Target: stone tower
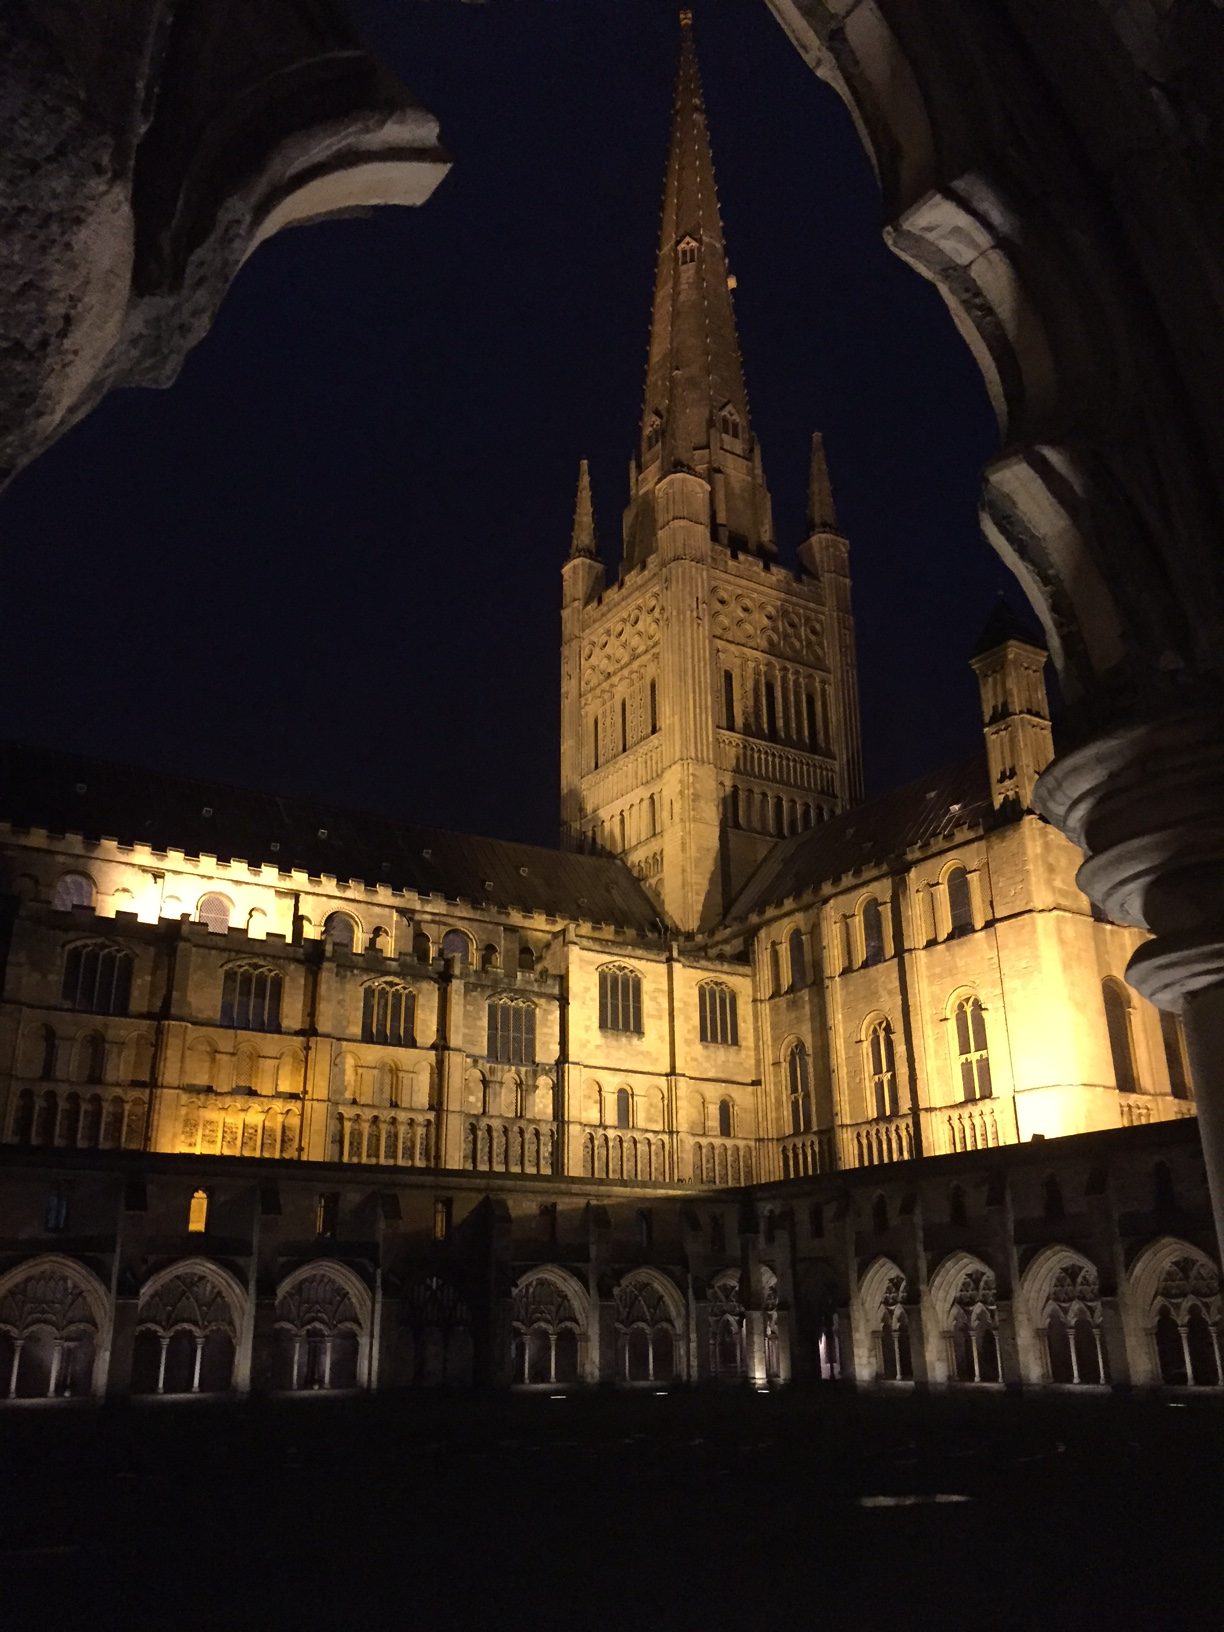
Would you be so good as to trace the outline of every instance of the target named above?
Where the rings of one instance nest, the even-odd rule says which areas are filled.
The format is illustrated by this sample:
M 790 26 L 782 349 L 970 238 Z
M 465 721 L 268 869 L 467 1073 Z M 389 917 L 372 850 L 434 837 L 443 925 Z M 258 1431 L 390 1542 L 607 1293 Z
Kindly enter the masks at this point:
M 777 839 L 827 817 L 861 797 L 861 762 L 847 543 L 837 528 L 822 444 L 814 441 L 807 539 L 800 547 L 797 574 L 776 566 L 771 502 L 749 413 L 700 80 L 688 14 L 682 13 L 681 45 L 666 173 L 640 440 L 631 466 L 620 575 L 609 588 L 598 560 L 586 465 L 581 472 L 571 552 L 563 570 L 561 775 L 563 843 L 620 854 L 650 887 L 667 922 L 686 932 L 711 926 Z
M 1035 636 L 1018 619 L 1001 599 L 977 643 L 971 662 L 979 683 L 993 805 L 1030 810 L 1037 778 L 1053 760 L 1052 734 L 1044 674 L 1048 654 Z

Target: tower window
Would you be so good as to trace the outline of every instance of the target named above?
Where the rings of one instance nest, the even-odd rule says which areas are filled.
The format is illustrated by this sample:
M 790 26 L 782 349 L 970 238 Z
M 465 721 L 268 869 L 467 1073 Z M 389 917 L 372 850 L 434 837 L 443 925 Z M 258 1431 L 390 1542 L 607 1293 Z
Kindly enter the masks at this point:
M 658 730 L 657 693 L 657 682 L 652 678 L 649 683 L 649 706 L 650 734 L 655 734 Z
M 698 987 L 700 1040 L 704 1043 L 738 1046 L 737 998 L 734 989 L 722 982 L 708 981 Z
M 949 935 L 954 937 L 971 932 L 974 927 L 974 919 L 968 874 L 964 866 L 956 866 L 949 871 L 945 883 L 949 921 Z
M 1121 1092 L 1134 1093 L 1139 1092 L 1133 1042 L 1130 1004 L 1119 983 L 1113 980 L 1106 980 L 1103 985 L 1102 995 L 1116 1087 Z
M 696 241 L 690 237 L 685 237 L 678 246 L 678 259 L 681 266 L 695 265 L 697 260 L 698 248 Z
M 719 426 L 722 433 L 726 437 L 738 440 L 741 435 L 741 424 L 735 411 L 728 405 L 721 410 L 719 418 Z
M 656 415 L 652 415 L 646 429 L 645 444 L 647 451 L 652 450 L 658 446 L 661 440 L 662 430 L 661 419 Z
M 220 1021 L 223 1026 L 256 1031 L 279 1031 L 281 1022 L 282 976 L 269 969 L 248 966 L 232 966 L 224 972 Z
M 536 1057 L 536 1010 L 533 1004 L 513 999 L 499 998 L 488 1003 L 488 1058 L 504 1063 L 533 1064 Z
M 795 1134 L 811 1132 L 813 1124 L 813 1112 L 808 1053 L 803 1043 L 796 1041 L 787 1054 L 786 1066 L 791 1115 L 791 1131 Z
M 444 959 L 454 955 L 458 960 L 460 969 L 465 971 L 471 966 L 472 956 L 472 943 L 467 934 L 462 931 L 453 929 L 446 932 L 441 943 L 441 952 Z
M 766 680 L 764 685 L 765 719 L 766 736 L 771 741 L 777 741 L 777 703 L 776 688 L 773 680 Z
M 620 744 L 622 753 L 627 750 L 628 742 L 627 702 L 623 697 L 620 702 Z
M 52 906 L 54 910 L 66 912 L 76 907 L 92 907 L 94 903 L 94 885 L 90 878 L 83 874 L 69 873 L 64 875 L 57 881 L 52 896 Z
M 729 670 L 723 670 L 724 723 L 727 730 L 735 730 L 735 698 L 733 673 Z
M 337 1231 L 340 1195 L 337 1191 L 318 1193 L 316 1200 L 315 1231 L 317 1237 L 330 1239 L 335 1237 Z
M 413 1041 L 415 998 L 411 989 L 397 984 L 377 983 L 365 986 L 363 994 L 362 1041 L 385 1044 L 398 1047 L 411 1046 Z
M 642 1012 L 641 979 L 636 972 L 622 966 L 610 965 L 599 969 L 599 1024 L 601 1030 L 642 1034 Z
M 955 1012 L 956 1044 L 963 1100 L 991 1098 L 992 1088 L 983 1005 L 979 999 L 975 996 L 961 999 L 957 1004 Z
M 893 1034 L 890 1023 L 884 1018 L 872 1026 L 868 1036 L 868 1061 L 874 1114 L 878 1119 L 899 1115 L 899 1103 Z
M 210 933 L 224 933 L 229 929 L 231 905 L 225 896 L 213 893 L 202 896 L 197 905 L 196 920 L 205 925 Z
M 1162 1039 L 1169 1076 L 1171 1093 L 1174 1098 L 1186 1100 L 1192 1098 L 1185 1047 L 1184 1033 L 1180 1017 L 1163 1009 L 1160 1013 L 1160 1023 Z
M 795 991 L 807 985 L 807 980 L 805 940 L 802 931 L 796 927 L 791 933 L 789 939 L 789 952 L 791 987 Z
M 597 717 L 593 720 L 592 735 L 592 752 L 594 768 L 598 768 L 600 764 L 600 744 L 599 721 Z
M 879 902 L 872 896 L 864 904 L 861 910 L 861 928 L 863 944 L 863 966 L 872 966 L 883 961 L 885 953 L 882 911 Z
M 818 736 L 815 698 L 810 691 L 804 693 L 804 705 L 807 740 L 809 746 L 814 747 L 818 745 Z
M 452 1198 L 443 1198 L 434 1201 L 434 1215 L 433 1236 L 435 1241 L 442 1242 L 448 1239 L 451 1230 L 452 1216 Z
M 61 995 L 62 1001 L 74 1010 L 105 1014 L 127 1014 L 129 1007 L 132 966 L 132 957 L 126 950 L 104 943 L 88 943 L 69 947 L 65 959 Z
M 615 1096 L 615 1120 L 617 1129 L 629 1129 L 632 1124 L 632 1098 L 630 1092 L 627 1088 L 619 1088 Z
M 725 1098 L 719 1101 L 718 1110 L 718 1132 L 721 1137 L 732 1137 L 733 1109 L 731 1100 Z

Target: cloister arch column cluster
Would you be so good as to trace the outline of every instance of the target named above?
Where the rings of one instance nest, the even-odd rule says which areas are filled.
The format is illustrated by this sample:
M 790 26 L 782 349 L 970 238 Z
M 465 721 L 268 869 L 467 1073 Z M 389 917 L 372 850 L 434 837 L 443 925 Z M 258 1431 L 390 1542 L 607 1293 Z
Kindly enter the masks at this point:
M 1036 807 L 1088 853 L 1081 884 L 1115 920 L 1148 928 L 1156 938 L 1131 962 L 1131 981 L 1161 1007 L 1184 1011 L 1218 1229 L 1224 1237 L 1224 916 L 1224 556 L 1224 424 L 1218 383 L 1224 375 L 1224 226 L 1216 206 L 1224 179 L 1224 122 L 1217 93 L 1224 15 L 1210 0 L 1113 6 L 1098 0 L 1058 8 L 1017 0 L 967 10 L 934 0 L 769 0 L 776 17 L 809 64 L 846 101 L 879 178 L 890 247 L 938 287 L 979 367 L 1001 428 L 1000 450 L 986 470 L 980 517 L 987 537 L 1018 577 L 1043 623 L 1066 705 L 1059 757 L 1037 785 Z

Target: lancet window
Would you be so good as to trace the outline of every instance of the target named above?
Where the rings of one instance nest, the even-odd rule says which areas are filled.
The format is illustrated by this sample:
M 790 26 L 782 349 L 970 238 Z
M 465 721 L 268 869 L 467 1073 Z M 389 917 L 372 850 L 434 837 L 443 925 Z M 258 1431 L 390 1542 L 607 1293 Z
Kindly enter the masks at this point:
M 787 1052 L 786 1059 L 787 1082 L 790 1104 L 791 1132 L 795 1134 L 810 1132 L 813 1126 L 813 1105 L 809 1057 L 805 1045 L 800 1041 L 795 1041 Z
M 494 998 L 487 1005 L 487 1051 L 489 1059 L 505 1063 L 534 1064 L 536 1057 L 536 1009 L 534 1004 L 523 1000 L 508 998 Z
M 26 1264 L 0 1282 L 0 1399 L 57 1399 L 87 1396 L 91 1390 L 96 1349 L 99 1337 L 98 1317 L 82 1282 L 64 1260 Z
M 607 965 L 599 970 L 599 1025 L 601 1030 L 641 1034 L 643 1030 L 642 1019 L 642 985 L 640 976 L 634 970 L 618 965 Z
M 393 982 L 373 982 L 363 987 L 363 1000 L 362 1041 L 380 1043 L 397 1047 L 412 1046 L 414 1038 L 415 996 L 412 988 Z
M 954 1012 L 954 1033 L 961 1098 L 966 1101 L 990 1098 L 992 1094 L 992 1083 L 983 1005 L 977 996 L 966 996 L 957 1001 Z
M 1131 1004 L 1119 981 L 1108 979 L 1102 985 L 1102 998 L 1115 1082 L 1118 1092 L 1135 1093 L 1140 1090 L 1135 1059 Z
M 615 1308 L 619 1377 L 626 1383 L 658 1383 L 673 1381 L 676 1375 L 678 1332 L 672 1308 L 660 1287 L 649 1276 L 636 1275 L 622 1282 L 617 1289 Z
M 332 1273 L 312 1270 L 288 1284 L 277 1298 L 275 1319 L 277 1387 L 288 1390 L 343 1390 L 357 1387 L 363 1322 L 351 1291 Z
M 224 973 L 220 1018 L 221 1025 L 237 1029 L 269 1032 L 281 1030 L 282 976 L 275 971 L 258 965 L 239 964 L 228 967 Z
M 870 1094 L 869 1100 L 876 1118 L 889 1118 L 899 1114 L 899 1093 L 896 1068 L 894 1039 L 891 1024 L 887 1019 L 879 1019 L 871 1025 L 867 1038 L 867 1054 Z
M 142 1297 L 138 1311 L 132 1386 L 134 1393 L 187 1394 L 226 1392 L 231 1388 L 237 1332 L 236 1313 L 224 1288 L 205 1269 L 191 1266 L 164 1277 Z
M 703 1043 L 739 1046 L 738 1028 L 737 995 L 727 983 L 710 981 L 701 983 L 698 988 L 700 1039 Z
M 517 1383 L 564 1385 L 579 1382 L 579 1353 L 582 1322 L 572 1296 L 560 1282 L 548 1275 L 536 1275 L 520 1284 L 514 1295 L 512 1315 L 514 1376 Z
M 65 956 L 61 993 L 61 1000 L 76 1011 L 121 1015 L 128 1013 L 133 962 L 131 954 L 122 948 L 103 942 L 85 942 L 69 946 Z

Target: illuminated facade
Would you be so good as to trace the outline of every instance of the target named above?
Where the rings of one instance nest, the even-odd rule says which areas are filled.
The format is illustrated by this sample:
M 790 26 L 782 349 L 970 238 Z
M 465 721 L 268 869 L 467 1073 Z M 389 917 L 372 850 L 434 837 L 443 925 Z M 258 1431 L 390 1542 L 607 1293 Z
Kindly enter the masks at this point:
M 1076 887 L 1077 851 L 1032 811 L 1033 784 L 1052 756 L 1041 649 L 1000 612 L 972 658 L 982 698 L 984 749 L 883 798 L 863 803 L 848 559 L 819 438 L 813 444 L 808 527 L 794 573 L 778 566 L 759 447 L 751 431 L 695 57 L 685 30 L 669 156 L 643 416 L 617 582 L 605 583 L 585 467 L 562 581 L 562 850 L 491 841 L 35 750 L 6 750 L 0 798 L 0 858 L 7 903 L 0 1030 L 0 1141 L 31 1197 L 62 1156 L 78 1216 L 93 1172 L 107 1208 L 160 1218 L 160 1265 L 126 1313 L 125 1359 L 105 1387 L 192 1393 L 202 1377 L 312 1388 L 473 1376 L 528 1381 L 814 1375 L 965 1377 L 965 1368 L 1042 1380 L 1034 1320 L 1005 1364 L 995 1309 L 1024 1279 L 977 1237 L 954 1237 L 937 1264 L 913 1238 L 923 1156 L 967 1163 L 1006 1146 L 1024 1170 L 1037 1141 L 1176 1120 L 1194 1114 L 1180 1028 L 1123 983 L 1141 933 L 1103 921 Z M 328 1241 L 395 1238 L 402 1205 L 419 1242 L 454 1240 L 456 1198 L 476 1235 L 508 1208 L 515 1242 L 506 1357 L 444 1336 L 460 1292 L 433 1274 L 425 1247 L 398 1276 L 417 1358 L 374 1353 L 370 1257 L 341 1253 L 333 1274 Z M 43 1292 L 20 1291 L 34 1272 L 23 1249 L 0 1275 L 0 1340 L 17 1377 L 23 1330 L 57 1331 L 56 1380 L 84 1330 L 100 1355 L 120 1314 L 61 1255 L 39 1260 Z M 792 1197 L 769 1206 L 823 1263 L 806 1218 L 880 1183 L 879 1200 L 862 1200 L 880 1250 L 817 1296 L 775 1242 L 715 1192 Z M 297 1221 L 259 1229 L 290 1242 L 271 1306 L 258 1313 L 250 1209 L 285 1196 Z M 1029 1303 L 1101 1306 L 1055 1261 Z M 1154 1380 L 1143 1337 L 1100 1374 Z M 160 1199 L 120 1208 L 113 1186 L 139 1170 Z M 1201 1267 L 1188 1274 L 1201 1304 L 1213 1344 L 1219 1310 Z M 558 1212 L 570 1222 L 569 1269 L 549 1264 Z M 1100 1243 L 1067 1259 L 1112 1286 Z M 573 1258 L 605 1268 L 600 1314 Z M 1071 1331 L 1071 1353 L 1086 1372 L 1096 1336 Z M 189 1239 L 218 1230 L 233 1246 L 200 1256 Z M 1203 1259 L 1202 1231 L 1187 1223 L 1182 1259 Z M 521 1253 L 527 1216 L 545 1244 Z

